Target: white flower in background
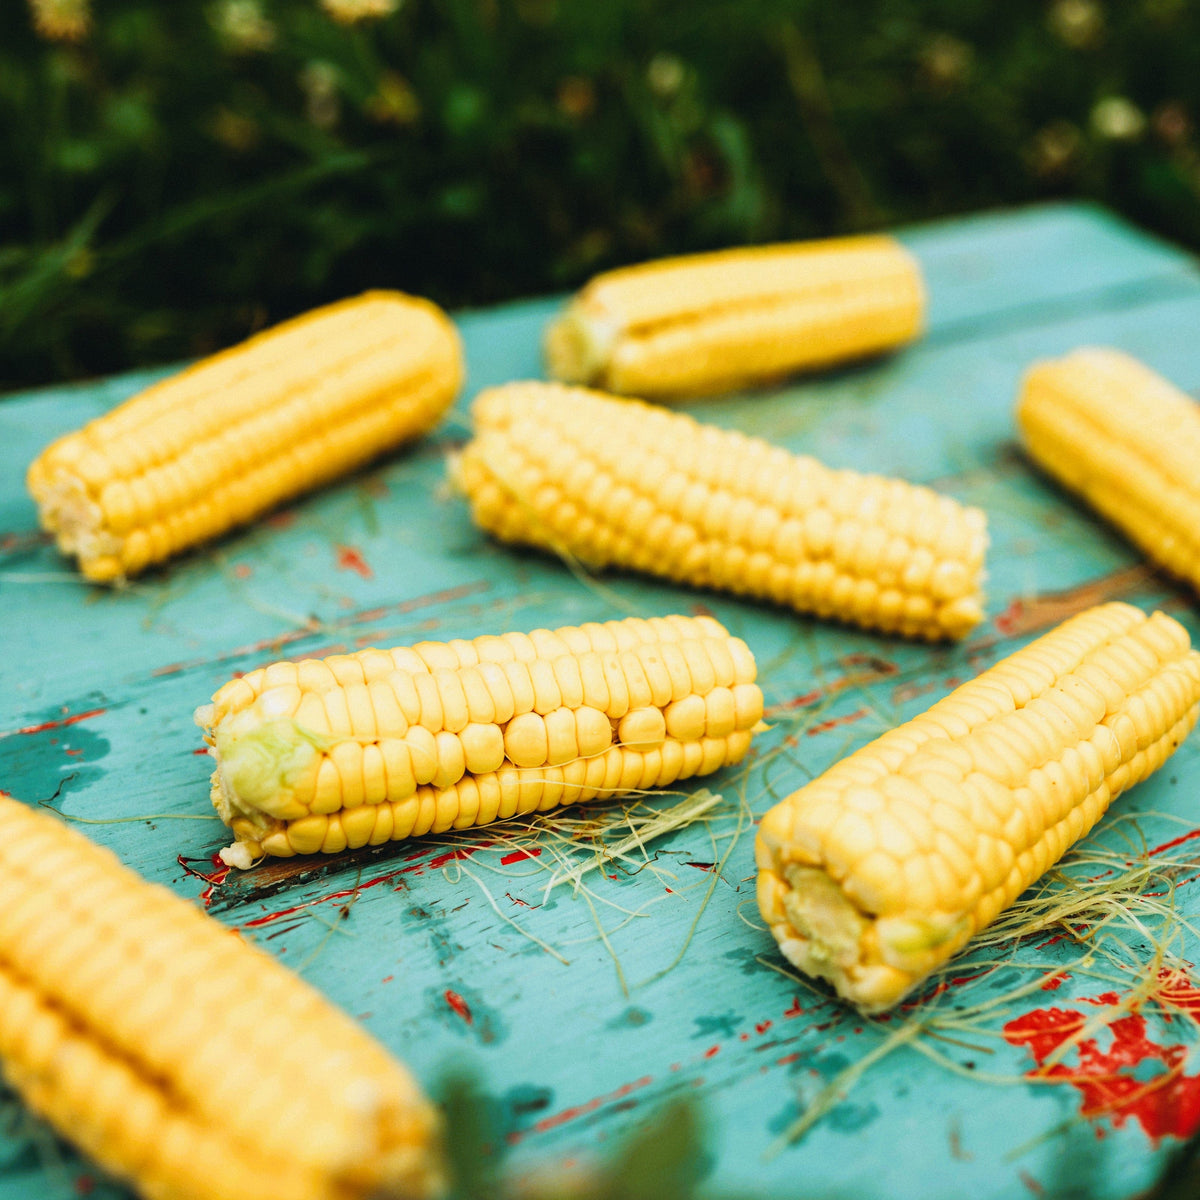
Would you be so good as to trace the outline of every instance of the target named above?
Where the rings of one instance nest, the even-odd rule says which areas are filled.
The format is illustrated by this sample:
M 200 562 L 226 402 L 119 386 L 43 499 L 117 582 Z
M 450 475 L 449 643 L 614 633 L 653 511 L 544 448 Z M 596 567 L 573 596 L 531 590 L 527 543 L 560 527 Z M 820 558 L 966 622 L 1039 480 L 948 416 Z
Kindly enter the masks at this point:
M 683 62 L 674 54 L 660 52 L 653 57 L 647 67 L 647 81 L 650 88 L 655 94 L 665 99 L 671 97 L 680 90 L 685 78 L 685 68 Z
M 339 77 L 336 67 L 325 61 L 312 61 L 303 68 L 297 79 L 306 99 L 306 111 L 309 121 L 318 128 L 328 129 L 336 125 L 340 117 Z
M 972 45 L 948 33 L 939 33 L 928 40 L 918 53 L 922 75 L 931 84 L 939 88 L 954 88 L 966 82 L 971 75 L 975 55 Z
M 1134 140 L 1142 134 L 1146 125 L 1146 117 L 1140 108 L 1126 97 L 1118 96 L 1110 96 L 1100 100 L 1092 109 L 1091 124 L 1095 133 L 1106 139 L 1124 141 Z
M 1050 180 L 1063 178 L 1073 173 L 1078 165 L 1084 142 L 1083 135 L 1077 126 L 1063 118 L 1052 122 L 1037 131 L 1026 153 L 1029 164 L 1035 174 Z
M 401 0 L 321 0 L 321 5 L 330 16 L 344 24 L 353 24 L 361 21 L 384 18 L 391 15 L 399 9 Z
M 80 41 L 91 29 L 90 0 L 29 0 L 34 26 L 38 34 L 50 40 L 65 41 Z
M 212 23 L 225 44 L 236 53 L 249 53 L 267 49 L 273 44 L 276 34 L 275 25 L 266 17 L 260 0 L 221 0 L 211 14 Z
M 1050 10 L 1048 20 L 1051 30 L 1068 46 L 1078 49 L 1087 49 L 1096 46 L 1102 38 L 1104 26 L 1104 13 L 1096 0 L 1056 0 Z

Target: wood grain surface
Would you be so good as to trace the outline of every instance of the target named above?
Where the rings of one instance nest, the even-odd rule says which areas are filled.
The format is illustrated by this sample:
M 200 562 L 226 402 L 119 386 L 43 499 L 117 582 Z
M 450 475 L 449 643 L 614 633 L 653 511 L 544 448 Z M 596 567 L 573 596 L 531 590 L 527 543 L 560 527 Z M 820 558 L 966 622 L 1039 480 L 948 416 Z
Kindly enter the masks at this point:
M 770 1148 L 838 1072 L 884 1047 L 897 1021 L 867 1022 L 788 976 L 753 907 L 753 821 L 777 798 L 1072 612 L 1110 596 L 1166 608 L 1197 634 L 1196 599 L 1146 567 L 1135 550 L 1031 469 L 1016 446 L 1011 411 L 1020 374 L 1032 360 L 1093 342 L 1122 346 L 1190 391 L 1200 386 L 1200 277 L 1189 257 L 1088 206 L 1046 206 L 900 231 L 926 270 L 932 304 L 927 337 L 899 355 L 773 390 L 693 403 L 687 411 L 841 465 L 931 484 L 990 514 L 989 619 L 962 646 L 920 647 L 615 573 L 590 582 L 547 557 L 500 548 L 480 535 L 444 482 L 445 457 L 466 437 L 467 402 L 481 386 L 540 375 L 539 333 L 559 301 L 538 301 L 458 315 L 468 355 L 469 385 L 450 420 L 425 443 L 115 592 L 84 585 L 39 531 L 23 483 L 25 467 L 46 442 L 115 404 L 162 371 L 6 397 L 0 415 L 0 789 L 59 812 L 147 877 L 171 887 L 268 949 L 357 1017 L 431 1088 L 449 1067 L 470 1066 L 496 1101 L 514 1168 L 589 1160 L 679 1091 L 703 1098 L 711 1157 L 710 1187 L 761 1196 L 920 1199 L 1133 1195 L 1155 1178 L 1176 1138 L 1200 1123 L 1200 1061 L 1193 1061 L 1200 1005 L 1182 1000 L 1172 1021 L 1136 1013 L 1066 1055 L 1057 1082 L 1022 1082 L 1052 1047 L 1053 1029 L 1111 1005 L 1113 988 L 1077 969 L 1083 951 L 1069 938 L 1014 948 L 1008 972 L 955 970 L 928 1003 L 946 1012 L 1002 995 L 1022 970 L 1067 973 L 997 1012 L 991 1039 L 938 1043 L 958 1072 L 907 1046 L 879 1059 L 799 1142 Z M 232 674 L 284 657 L 674 611 L 711 611 L 755 650 L 772 723 L 747 768 L 687 785 L 722 793 L 708 820 L 655 841 L 649 854 L 589 871 L 587 893 L 546 887 L 561 840 L 504 827 L 347 854 L 267 864 L 242 875 L 215 870 L 212 855 L 228 838 L 207 802 L 209 766 L 191 712 Z M 0 1199 L 122 1194 L 0 1093 Z M 1106 825 L 1157 848 L 1200 827 L 1200 736 L 1157 776 L 1119 801 Z M 1184 918 L 1200 918 L 1200 893 L 1182 875 L 1174 900 Z M 1112 929 L 1143 962 L 1151 952 L 1136 930 Z M 1196 952 L 1185 930 L 1176 950 Z

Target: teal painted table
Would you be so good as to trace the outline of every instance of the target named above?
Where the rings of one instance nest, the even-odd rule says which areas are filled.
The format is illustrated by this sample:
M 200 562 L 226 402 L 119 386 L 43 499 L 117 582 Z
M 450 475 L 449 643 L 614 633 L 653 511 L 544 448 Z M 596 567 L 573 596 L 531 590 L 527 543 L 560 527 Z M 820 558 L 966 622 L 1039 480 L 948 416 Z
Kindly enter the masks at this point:
M 147 877 L 164 883 L 267 948 L 354 1014 L 431 1088 L 448 1066 L 470 1065 L 495 1099 L 514 1169 L 589 1159 L 676 1092 L 699 1094 L 709 1121 L 711 1185 L 768 1197 L 1130 1197 L 1160 1172 L 1174 1137 L 1200 1120 L 1195 998 L 1178 976 L 1171 1020 L 1137 1012 L 1065 1055 L 1059 1083 L 1022 1081 L 1063 1024 L 1104 1014 L 1123 989 L 1080 967 L 1083 951 L 1067 936 L 987 952 L 1013 959 L 1003 970 L 957 965 L 925 1006 L 867 1023 L 787 975 L 753 909 L 753 819 L 778 797 L 1069 613 L 1111 595 L 1167 607 L 1198 633 L 1194 600 L 1140 565 L 1136 553 L 1031 471 L 1015 447 L 1011 411 L 1019 374 L 1031 360 L 1092 342 L 1123 346 L 1188 389 L 1200 388 L 1200 275 L 1188 257 L 1091 208 L 1053 206 L 929 226 L 902 235 L 921 260 L 933 297 L 928 337 L 889 359 L 769 392 L 692 404 L 690 412 L 847 466 L 932 484 L 990 513 L 989 619 L 963 646 L 927 648 L 823 625 L 785 613 L 621 576 L 583 581 L 545 557 L 501 549 L 481 537 L 443 484 L 444 458 L 464 438 L 467 401 L 481 386 L 539 374 L 538 335 L 555 302 L 532 302 L 461 316 L 471 383 L 452 420 L 425 444 L 115 593 L 84 586 L 37 531 L 23 469 L 45 442 L 115 404 L 156 375 L 146 374 L 10 397 L 0 404 L 0 788 L 69 817 Z M 587 873 L 587 892 L 547 886 L 563 843 L 551 833 L 501 828 L 225 875 L 212 865 L 226 832 L 207 807 L 208 766 L 190 715 L 228 677 L 280 657 L 697 608 L 703 604 L 755 650 L 773 724 L 748 768 L 704 781 L 724 798 L 703 820 Z M 1120 801 L 1106 825 L 1110 845 L 1162 847 L 1181 915 L 1200 917 L 1200 889 L 1187 888 L 1188 835 L 1200 822 L 1200 735 L 1161 774 Z M 0 1103 L 0 1198 L 108 1193 L 106 1184 L 8 1098 Z M 845 1094 L 800 1140 L 779 1145 L 779 1136 L 838 1078 Z M 1005 997 L 1023 979 L 1032 989 L 951 1036 L 954 1015 Z M 1108 932 L 1138 964 L 1152 953 L 1143 933 L 1114 923 Z M 897 1047 L 896 1031 L 930 1015 L 941 1022 Z M 1185 930 L 1175 950 L 1196 954 Z M 855 1081 L 844 1069 L 871 1062 Z

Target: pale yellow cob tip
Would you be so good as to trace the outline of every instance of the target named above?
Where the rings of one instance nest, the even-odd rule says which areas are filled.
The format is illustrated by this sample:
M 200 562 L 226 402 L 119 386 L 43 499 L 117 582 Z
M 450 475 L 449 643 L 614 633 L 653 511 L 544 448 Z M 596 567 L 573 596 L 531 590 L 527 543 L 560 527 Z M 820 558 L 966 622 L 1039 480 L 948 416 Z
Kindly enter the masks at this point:
M 547 370 L 557 380 L 652 398 L 728 390 L 891 350 L 920 335 L 926 299 L 919 266 L 909 251 L 890 236 L 868 236 L 734 249 L 655 261 L 598 275 L 571 302 L 562 316 L 548 327 L 543 341 Z
M 987 538 L 985 513 L 908 482 L 831 468 L 744 434 L 711 427 L 657 406 L 556 384 L 516 383 L 482 392 L 473 405 L 475 435 L 452 466 L 453 479 L 469 499 L 475 523 L 502 541 L 532 544 L 595 569 L 621 566 L 696 587 L 725 590 L 871 629 L 929 640 L 962 638 L 983 618 L 982 580 Z
M 397 293 L 376 291 L 321 308 L 266 331 L 144 391 L 88 425 L 55 441 L 31 464 L 26 477 L 44 528 L 54 534 L 61 552 L 77 556 L 82 574 L 94 582 L 117 583 L 179 552 L 247 522 L 288 499 L 338 477 L 432 428 L 453 400 L 462 380 L 461 347 L 451 321 L 431 302 Z
M 868 1013 L 889 1009 L 959 950 L 1093 827 L 1116 797 L 1157 769 L 1185 738 L 1200 714 L 1200 659 L 1181 624 L 1159 612 L 1150 617 L 1128 604 L 1111 603 L 1088 610 L 1001 662 L 912 720 L 849 756 L 771 809 L 761 823 L 756 845 L 759 908 L 785 956 L 803 972 L 829 980 L 841 996 Z
M 513 816 L 665 785 L 741 761 L 764 709 L 750 650 L 711 618 L 672 616 L 474 638 L 271 665 L 226 684 L 196 715 L 216 758 L 211 794 L 215 808 L 237 839 L 221 856 L 230 865 L 245 869 L 264 856 L 336 852 L 449 829 L 470 828 Z
M 364 1200 L 385 1195 L 416 1200 L 442 1192 L 439 1116 L 408 1073 L 354 1021 L 274 960 L 166 889 L 148 884 L 63 823 L 0 794 L 0 1065 L 4 1078 L 30 1106 L 108 1171 L 151 1200 Z

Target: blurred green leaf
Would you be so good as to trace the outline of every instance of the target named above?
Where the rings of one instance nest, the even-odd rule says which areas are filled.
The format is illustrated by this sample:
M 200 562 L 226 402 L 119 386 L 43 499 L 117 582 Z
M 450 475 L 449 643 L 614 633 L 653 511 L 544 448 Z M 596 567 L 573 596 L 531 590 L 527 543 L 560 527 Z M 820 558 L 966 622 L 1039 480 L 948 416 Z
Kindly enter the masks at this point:
M 0 8 L 0 285 L 17 300 L 0 329 L 0 387 L 124 369 L 226 345 L 258 326 L 369 286 L 400 286 L 454 306 L 575 287 L 594 271 L 643 258 L 743 242 L 818 236 L 1057 196 L 1095 197 L 1164 235 L 1200 249 L 1200 75 L 1194 70 L 1200 7 L 1177 0 L 1103 4 L 1098 0 L 865 0 L 846 6 L 803 0 L 607 0 L 602 5 L 543 0 L 409 0 L 385 19 L 341 26 L 314 0 L 199 0 L 192 4 L 103 0 L 88 38 L 77 46 L 39 41 L 22 2 Z M 107 197 L 103 221 L 93 221 L 97 196 Z

